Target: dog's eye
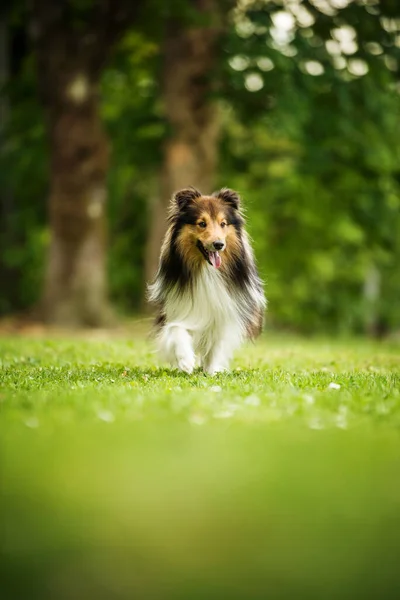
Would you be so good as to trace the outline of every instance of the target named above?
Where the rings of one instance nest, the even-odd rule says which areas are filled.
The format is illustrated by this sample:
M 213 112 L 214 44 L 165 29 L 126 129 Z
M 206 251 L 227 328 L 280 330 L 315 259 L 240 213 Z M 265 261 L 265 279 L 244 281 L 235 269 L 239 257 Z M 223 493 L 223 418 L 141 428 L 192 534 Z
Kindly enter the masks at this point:
M 223 228 L 228 224 L 226 222 L 222 222 L 221 224 L 221 228 Z
M 206 228 L 207 225 L 205 221 L 200 221 L 198 224 L 198 226 L 202 228 Z

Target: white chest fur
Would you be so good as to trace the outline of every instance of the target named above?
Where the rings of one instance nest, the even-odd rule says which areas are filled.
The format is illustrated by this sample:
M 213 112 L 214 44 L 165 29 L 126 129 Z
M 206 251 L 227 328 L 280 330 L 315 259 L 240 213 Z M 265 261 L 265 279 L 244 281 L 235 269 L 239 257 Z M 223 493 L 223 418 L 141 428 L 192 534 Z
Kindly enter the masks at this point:
M 190 330 L 194 331 L 218 324 L 227 323 L 233 319 L 238 308 L 232 294 L 230 294 L 220 273 L 214 268 L 206 264 L 205 267 L 193 283 L 192 288 L 183 293 L 179 293 L 175 290 L 170 293 L 165 306 L 165 310 L 167 318 L 167 322 L 173 322 L 177 321 Z
M 185 329 L 192 335 L 195 351 L 204 356 L 210 353 L 211 349 L 223 339 L 230 340 L 235 348 L 242 338 L 244 332 L 238 302 L 233 290 L 229 290 L 220 272 L 209 265 L 205 265 L 201 272 L 194 282 L 192 288 L 183 293 L 171 292 L 165 304 L 166 322 L 167 327 L 179 326 Z

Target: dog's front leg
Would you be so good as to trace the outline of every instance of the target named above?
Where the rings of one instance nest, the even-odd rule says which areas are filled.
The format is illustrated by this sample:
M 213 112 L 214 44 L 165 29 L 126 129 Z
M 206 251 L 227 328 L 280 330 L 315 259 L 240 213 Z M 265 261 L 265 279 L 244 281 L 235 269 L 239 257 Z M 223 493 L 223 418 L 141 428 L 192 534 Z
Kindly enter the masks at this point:
M 242 328 L 240 324 L 230 324 L 229 327 L 224 327 L 214 338 L 214 343 L 210 351 L 203 361 L 203 367 L 206 372 L 211 375 L 229 370 L 230 362 L 234 352 L 241 344 L 243 337 Z
M 221 341 L 212 349 L 210 353 L 206 358 L 204 362 L 204 369 L 208 374 L 213 375 L 217 373 L 227 371 L 229 368 L 229 364 L 232 352 L 225 342 Z
M 191 336 L 185 328 L 178 325 L 166 325 L 161 337 L 161 350 L 167 360 L 179 369 L 191 374 L 195 366 L 195 355 Z

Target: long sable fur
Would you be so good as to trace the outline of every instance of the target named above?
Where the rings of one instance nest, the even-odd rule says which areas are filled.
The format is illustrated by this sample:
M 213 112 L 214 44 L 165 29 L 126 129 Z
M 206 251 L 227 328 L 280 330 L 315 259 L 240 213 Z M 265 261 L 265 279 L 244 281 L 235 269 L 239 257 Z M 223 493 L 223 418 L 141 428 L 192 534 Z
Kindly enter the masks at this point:
M 244 324 L 248 337 L 254 338 L 262 331 L 265 302 L 262 282 L 259 277 L 255 264 L 253 253 L 244 228 L 244 216 L 241 208 L 239 195 L 231 189 L 224 188 L 211 195 L 223 202 L 228 223 L 234 226 L 238 242 L 238 248 L 229 262 L 221 272 L 226 287 L 232 296 L 240 296 L 242 307 L 240 317 Z M 179 233 L 186 224 L 194 225 L 198 217 L 198 212 L 194 202 L 197 198 L 201 198 L 202 194 L 194 188 L 187 188 L 176 193 L 171 201 L 168 214 L 168 229 L 164 239 L 161 251 L 159 267 L 154 281 L 149 287 L 149 300 L 158 306 L 158 314 L 156 320 L 156 325 L 161 328 L 165 323 L 166 318 L 164 307 L 169 294 L 175 294 L 194 293 L 193 284 L 197 276 L 184 259 L 179 249 Z

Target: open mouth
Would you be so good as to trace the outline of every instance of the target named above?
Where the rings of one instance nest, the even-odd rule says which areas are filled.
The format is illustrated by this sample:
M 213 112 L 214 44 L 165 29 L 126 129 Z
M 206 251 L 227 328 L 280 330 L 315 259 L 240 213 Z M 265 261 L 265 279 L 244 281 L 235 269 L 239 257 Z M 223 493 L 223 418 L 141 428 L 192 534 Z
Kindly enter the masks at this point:
M 204 257 L 210 265 L 218 269 L 221 265 L 221 257 L 218 251 L 208 251 L 200 241 L 199 239 L 197 242 L 197 246 L 203 255 Z

